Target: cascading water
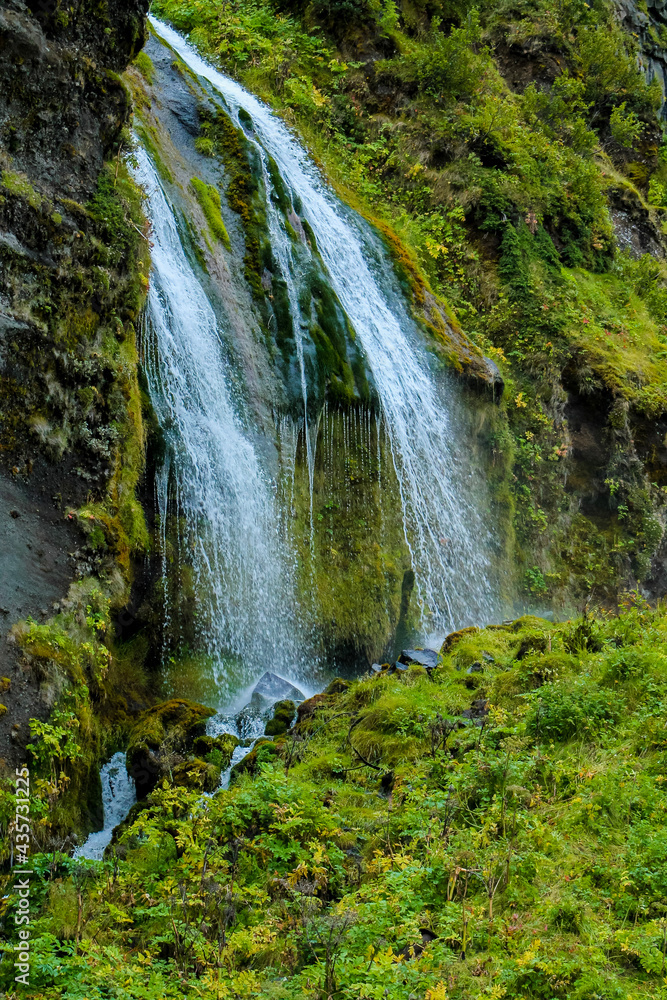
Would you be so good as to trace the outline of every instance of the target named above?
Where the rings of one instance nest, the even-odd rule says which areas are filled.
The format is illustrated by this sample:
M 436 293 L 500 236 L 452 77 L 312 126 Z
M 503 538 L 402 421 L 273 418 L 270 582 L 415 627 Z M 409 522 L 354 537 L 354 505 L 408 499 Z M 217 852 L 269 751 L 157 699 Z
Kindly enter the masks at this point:
M 473 620 L 487 620 L 494 615 L 494 589 L 489 578 L 489 531 L 477 506 L 471 466 L 464 453 L 466 446 L 455 417 L 452 396 L 433 368 L 427 351 L 398 297 L 391 294 L 381 268 L 390 270 L 369 227 L 337 200 L 285 124 L 254 96 L 206 63 L 175 30 L 151 17 L 152 27 L 197 76 L 211 84 L 227 110 L 237 117 L 240 109 L 253 120 L 248 136 L 264 158 L 273 157 L 282 178 L 301 204 L 302 214 L 312 228 L 329 280 L 361 343 L 379 398 L 401 495 L 406 539 L 411 553 L 420 599 L 434 629 L 456 627 Z M 284 227 L 274 225 L 271 232 L 277 259 L 288 272 L 293 265 Z M 306 443 L 312 488 L 312 443 L 306 432 Z
M 103 858 L 105 848 L 110 843 L 114 828 L 121 823 L 136 800 L 136 791 L 134 782 L 127 774 L 125 753 L 118 752 L 99 770 L 102 788 L 103 816 L 103 828 L 89 836 L 85 843 L 74 851 L 74 857 L 98 860 Z
M 298 647 L 291 594 L 278 535 L 270 481 L 264 475 L 250 437 L 244 429 L 230 390 L 231 379 L 215 314 L 184 253 L 172 209 L 168 203 L 155 170 L 145 150 L 138 149 L 135 177 L 147 193 L 147 212 L 152 228 L 152 271 L 145 318 L 144 359 L 152 402 L 166 441 L 166 458 L 156 480 L 163 552 L 167 545 L 165 526 L 171 514 L 179 520 L 178 545 L 192 570 L 199 632 L 215 664 L 218 696 L 223 704 L 231 689 L 244 686 L 268 665 L 284 673 L 297 674 Z M 241 664 L 241 676 L 235 676 L 234 662 Z

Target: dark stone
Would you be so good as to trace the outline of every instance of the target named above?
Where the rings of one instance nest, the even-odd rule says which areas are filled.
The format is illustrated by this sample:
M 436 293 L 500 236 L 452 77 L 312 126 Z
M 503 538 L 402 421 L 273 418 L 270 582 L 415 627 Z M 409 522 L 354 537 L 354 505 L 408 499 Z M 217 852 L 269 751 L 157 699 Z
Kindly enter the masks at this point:
M 489 700 L 484 698 L 482 699 L 477 699 L 472 702 L 471 708 L 464 710 L 461 714 L 462 718 L 470 720 L 475 724 L 481 725 L 483 719 L 489 714 Z
M 409 665 L 416 664 L 423 666 L 428 669 L 432 669 L 436 667 L 438 662 L 438 654 L 435 650 L 429 649 L 407 649 L 402 651 L 398 659 L 400 663 Z
M 381 790 L 385 795 L 389 795 L 394 787 L 395 779 L 394 773 L 391 770 L 381 776 L 380 782 Z
M 466 671 L 466 674 L 483 673 L 484 669 L 482 665 L 479 661 L 475 661 L 474 663 L 470 665 Z
M 483 650 L 482 655 L 483 659 L 488 663 L 492 664 L 496 662 L 493 656 L 489 653 Z
M 117 74 L 132 60 L 144 43 L 148 0 L 109 0 L 103 4 L 71 4 L 64 24 L 57 2 L 34 2 L 26 6 L 18 0 L 13 0 L 0 8 L 0 145 L 14 156 L 13 168 L 26 172 L 31 179 L 51 186 L 61 194 L 71 193 L 79 200 L 94 190 L 103 159 L 110 151 L 129 110 L 129 99 Z

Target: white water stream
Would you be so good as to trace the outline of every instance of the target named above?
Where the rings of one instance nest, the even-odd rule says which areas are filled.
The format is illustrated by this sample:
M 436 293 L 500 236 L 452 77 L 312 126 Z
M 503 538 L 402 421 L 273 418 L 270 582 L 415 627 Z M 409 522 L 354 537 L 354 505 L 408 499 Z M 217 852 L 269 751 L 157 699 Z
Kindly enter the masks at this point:
M 218 669 L 216 679 L 223 704 L 226 686 L 239 682 L 230 678 L 229 657 L 241 662 L 243 672 L 269 664 L 293 676 L 298 655 L 298 637 L 295 622 L 291 619 L 292 597 L 279 538 L 271 483 L 265 476 L 230 389 L 231 379 L 215 314 L 184 253 L 173 214 L 146 151 L 139 148 L 135 177 L 147 192 L 147 212 L 152 228 L 152 270 L 146 310 L 145 365 L 153 406 L 166 439 L 167 455 L 156 484 L 162 535 L 162 551 L 167 549 L 166 525 L 168 516 L 179 517 L 179 545 L 192 568 L 198 628 Z
M 434 371 L 429 353 L 403 309 L 390 299 L 380 269 L 391 270 L 386 260 L 378 262 L 377 241 L 356 215 L 340 203 L 285 123 L 239 84 L 210 66 L 179 33 L 151 16 L 152 27 L 200 78 L 212 85 L 234 117 L 242 108 L 252 117 L 253 129 L 248 137 L 276 161 L 284 182 L 301 201 L 302 213 L 311 226 L 332 285 L 355 330 L 373 376 L 386 425 L 403 504 L 406 541 L 411 551 L 419 597 L 433 629 L 450 629 L 474 621 L 482 623 L 494 616 L 494 587 L 490 578 L 490 533 L 482 510 L 466 443 L 455 417 L 451 386 Z M 196 483 L 187 486 L 188 477 L 181 473 L 178 478 L 191 495 L 190 505 L 198 525 L 211 520 L 218 526 L 221 505 L 210 506 L 209 471 L 199 468 L 200 440 L 206 440 L 207 466 L 227 460 L 218 458 L 212 446 L 222 444 L 210 418 L 206 428 L 197 427 L 194 442 L 187 431 L 181 434 L 185 447 L 179 460 L 190 466 Z M 200 392 L 209 345 L 195 365 L 181 368 L 178 331 L 164 330 L 165 347 L 172 354 L 163 360 L 180 402 L 167 404 L 173 420 L 180 421 L 184 384 L 188 384 L 196 400 Z M 260 551 L 271 531 L 267 510 L 253 511 L 252 544 Z M 245 482 L 262 480 L 245 446 L 237 445 Z M 274 607 L 266 603 L 261 610 L 267 629 Z M 238 554 L 238 541 L 225 530 L 232 556 Z M 202 302 L 195 309 L 207 329 L 206 304 Z M 155 269 L 160 280 L 162 250 L 158 248 Z M 173 297 L 187 299 L 191 310 L 189 292 L 173 291 Z M 225 603 L 220 593 L 219 614 L 224 614 Z M 253 581 L 248 579 L 246 588 L 252 599 Z M 163 302 L 154 303 L 168 320 Z M 212 574 L 220 569 L 212 558 Z M 255 608 L 258 602 L 251 600 L 247 608 Z M 230 442 L 225 433 L 224 453 Z M 215 471 L 211 480 L 220 482 Z M 286 256 L 279 246 L 278 257 Z
M 124 820 L 136 799 L 136 792 L 134 782 L 127 774 L 125 753 L 118 752 L 99 770 L 102 787 L 103 815 L 103 828 L 89 836 L 83 845 L 74 851 L 74 857 L 98 860 L 103 858 L 104 850 L 111 841 L 113 829 Z

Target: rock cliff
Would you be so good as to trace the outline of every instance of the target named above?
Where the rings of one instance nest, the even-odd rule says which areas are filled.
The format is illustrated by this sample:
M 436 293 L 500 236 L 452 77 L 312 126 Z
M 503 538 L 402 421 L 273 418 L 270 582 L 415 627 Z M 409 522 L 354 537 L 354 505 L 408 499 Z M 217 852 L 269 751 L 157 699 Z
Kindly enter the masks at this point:
M 98 571 L 111 553 L 127 566 L 139 519 L 133 492 L 141 470 L 141 417 L 133 326 L 140 307 L 148 255 L 141 229 L 140 199 L 128 184 L 119 156 L 131 101 L 118 74 L 143 45 L 147 0 L 97 4 L 11 1 L 0 5 L 0 537 L 0 672 L 7 677 L 0 721 L 0 757 L 12 758 L 26 742 L 29 717 L 45 715 L 54 696 L 22 662 L 10 631 L 17 618 L 47 619 L 73 579 Z M 98 505 L 82 517 L 83 504 Z M 122 440 L 127 453 L 121 462 L 119 445 Z

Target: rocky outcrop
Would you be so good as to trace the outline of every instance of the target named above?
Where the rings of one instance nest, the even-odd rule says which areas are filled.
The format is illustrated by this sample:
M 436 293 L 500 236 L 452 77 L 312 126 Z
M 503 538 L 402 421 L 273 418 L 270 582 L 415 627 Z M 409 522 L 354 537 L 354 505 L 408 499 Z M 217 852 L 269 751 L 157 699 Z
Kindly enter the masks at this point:
M 238 742 L 236 738 L 227 734 L 217 738 L 207 737 L 205 733 L 206 720 L 215 714 L 214 709 L 181 699 L 172 699 L 150 709 L 139 717 L 131 731 L 126 760 L 128 774 L 135 780 L 138 798 L 144 798 L 165 778 L 173 784 L 213 791 L 219 783 L 221 771 L 228 766 L 234 749 Z
M 11 0 L 0 9 L 0 145 L 12 159 L 12 165 L 29 175 L 31 182 L 46 185 L 55 193 L 81 197 L 93 191 L 105 156 L 109 153 L 128 113 L 129 99 L 118 74 L 136 54 L 144 43 L 144 19 L 149 4 L 144 0 L 111 0 L 103 5 L 80 0 L 63 8 L 54 0 L 33 0 L 26 4 Z
M 141 261 L 147 245 L 137 231 L 142 219 L 138 197 L 131 209 L 118 155 L 120 137 L 130 112 L 130 99 L 119 74 L 143 44 L 147 0 L 110 0 L 103 4 L 75 0 L 65 7 L 54 0 L 7 0 L 0 5 L 0 519 L 0 672 L 12 681 L 0 727 L 0 760 L 23 759 L 30 717 L 44 718 L 48 713 L 47 701 L 31 691 L 36 685 L 29 666 L 8 639 L 15 620 L 31 616 L 40 622 L 52 615 L 75 577 L 129 568 L 130 550 L 121 539 L 132 522 L 131 507 L 139 514 L 133 494 L 143 460 L 141 414 L 134 342 L 136 320 L 143 296 Z M 82 534 L 83 521 L 75 512 L 87 502 L 99 504 L 86 520 L 88 530 Z M 116 481 L 116 507 L 101 508 Z M 121 438 L 127 450 L 121 460 L 118 447 Z
M 619 19 L 624 27 L 638 42 L 640 64 L 645 73 L 648 83 L 657 78 L 660 83 L 663 95 L 662 116 L 667 116 L 667 0 L 645 0 L 644 4 L 633 0 L 615 0 L 615 5 Z

